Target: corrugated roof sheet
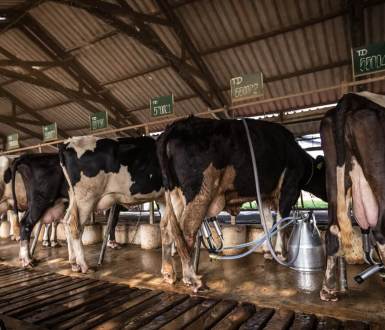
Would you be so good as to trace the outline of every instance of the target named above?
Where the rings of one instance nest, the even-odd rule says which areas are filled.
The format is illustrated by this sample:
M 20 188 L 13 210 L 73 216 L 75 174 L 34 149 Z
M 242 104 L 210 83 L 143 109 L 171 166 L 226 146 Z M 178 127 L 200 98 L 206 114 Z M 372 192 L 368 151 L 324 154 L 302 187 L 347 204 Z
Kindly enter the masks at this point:
M 345 4 L 345 0 L 262 0 L 257 2 L 248 0 L 174 0 L 169 1 L 215 80 L 226 100 L 230 105 L 229 78 L 244 73 L 262 71 L 265 79 L 265 99 L 318 89 L 352 80 L 350 61 L 350 39 L 346 14 L 342 16 Z M 173 93 L 176 101 L 174 109 L 176 115 L 186 115 L 207 110 L 207 106 L 173 68 L 169 66 L 168 61 L 136 40 L 119 31 L 84 10 L 56 2 L 45 2 L 29 11 L 31 15 L 51 34 L 68 56 L 74 56 L 78 63 L 85 68 L 99 86 L 111 91 L 114 105 L 135 116 L 141 122 L 153 122 L 148 108 L 150 97 Z M 12 82 L 3 87 L 48 120 L 57 122 L 59 127 L 66 130 L 71 134 L 87 134 L 89 111 L 67 96 L 57 92 L 23 82 Z M 238 116 L 250 116 L 335 102 L 341 95 L 340 89 L 297 96 L 272 102 L 247 106 L 233 112 Z M 0 46 L 23 60 L 46 61 L 54 60 L 15 27 L 0 35 Z M 376 42 L 385 40 L 385 4 L 380 4 L 364 9 L 366 42 Z M 181 42 L 172 28 L 149 23 L 149 25 L 176 57 L 181 55 Z M 41 70 L 51 78 L 69 88 L 76 90 L 80 85 L 64 67 Z M 125 0 L 133 9 L 139 12 L 164 18 L 154 0 Z M 312 132 L 318 128 L 316 122 L 291 125 L 294 132 Z M 368 88 L 374 92 L 385 93 L 385 82 L 371 83 Z M 101 111 L 110 109 L 98 103 L 88 102 Z M 9 127 L 2 125 L 0 133 L 7 134 Z M 164 127 L 158 125 L 149 128 L 153 131 L 159 131 Z M 5 106 L 0 113 L 9 115 L 9 107 Z M 203 89 L 207 90 L 207 85 L 196 78 Z M 0 84 L 9 79 L 0 76 Z M 5 6 L 13 1 L 6 1 L 0 4 Z M 120 16 L 121 20 L 130 21 L 127 17 Z M 307 22 L 308 26 L 301 26 L 301 22 Z M 193 62 L 187 57 L 187 64 Z M 0 59 L 4 58 L 0 51 Z

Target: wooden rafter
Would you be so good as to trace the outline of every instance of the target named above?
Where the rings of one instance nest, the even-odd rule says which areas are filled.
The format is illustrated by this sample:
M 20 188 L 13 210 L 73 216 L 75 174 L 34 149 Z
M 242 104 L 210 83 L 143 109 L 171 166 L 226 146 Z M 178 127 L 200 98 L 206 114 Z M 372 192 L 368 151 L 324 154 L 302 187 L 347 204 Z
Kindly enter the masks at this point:
M 99 103 L 103 104 L 116 118 L 111 120 L 112 124 L 117 127 L 123 124 L 138 124 L 139 120 L 134 115 L 127 117 L 125 106 L 115 97 L 112 94 L 108 89 L 101 87 L 97 81 L 87 69 L 76 60 L 73 56 L 70 61 L 67 62 L 63 69 L 74 79 Z M 21 29 L 29 39 L 36 43 L 43 51 L 52 58 L 61 61 L 63 61 L 69 57 L 65 50 L 53 36 L 30 15 L 26 15 L 23 20 L 23 25 Z M 70 95 L 66 95 L 73 99 L 74 97 Z
M 23 112 L 28 114 L 35 118 L 36 119 L 42 124 L 49 124 L 49 121 L 41 115 L 37 113 L 31 108 L 26 104 L 24 103 L 15 96 L 3 88 L 0 87 L 0 96 L 6 97 L 7 98 L 14 104 L 20 108 Z M 68 135 L 64 130 L 59 127 L 58 128 L 58 134 L 62 137 L 67 139 Z M 41 138 L 41 136 L 38 137 Z
M 182 59 L 175 55 L 153 30 L 150 26 L 138 18 L 134 15 L 129 16 L 133 23 L 134 24 L 129 24 L 111 14 L 111 13 L 104 11 L 97 7 L 91 7 L 82 0 L 64 0 L 59 3 L 67 3 L 68 5 L 84 9 L 115 28 L 133 38 L 162 57 L 177 73 L 194 92 L 201 98 L 205 105 L 212 109 L 218 106 L 210 96 L 208 92 L 202 87 L 194 77 L 199 70 L 195 68 L 191 71 L 191 65 L 189 65 Z M 127 3 L 124 8 L 129 12 L 134 11 Z
M 219 102 L 219 106 L 222 107 L 227 105 L 227 102 L 208 67 L 201 57 L 199 53 L 188 34 L 185 28 L 179 18 L 176 14 L 167 0 L 156 0 L 157 5 L 165 15 L 170 22 L 172 22 L 172 27 L 179 39 L 183 48 L 188 52 L 192 60 L 202 73 L 202 74 L 205 79 L 205 81 L 209 88 L 211 93 L 216 97 Z M 122 7 L 124 1 L 118 0 Z

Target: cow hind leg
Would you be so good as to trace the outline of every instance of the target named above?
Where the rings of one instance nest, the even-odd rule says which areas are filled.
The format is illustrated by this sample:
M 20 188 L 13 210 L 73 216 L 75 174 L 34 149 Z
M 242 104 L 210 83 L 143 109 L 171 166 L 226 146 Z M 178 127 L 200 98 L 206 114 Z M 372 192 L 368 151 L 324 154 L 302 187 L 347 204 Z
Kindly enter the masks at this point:
M 273 219 L 272 214 L 270 209 L 267 205 L 263 205 L 262 207 L 262 211 L 264 215 L 266 222 L 267 229 L 268 229 L 272 228 L 273 224 Z M 263 245 L 263 248 L 264 258 L 268 260 L 272 260 L 272 256 L 269 248 L 267 243 L 266 241 Z M 274 236 L 273 238 L 272 236 L 271 243 L 273 247 L 274 247 L 276 243 L 276 236 Z
M 45 247 L 50 247 L 51 245 L 50 238 L 52 226 L 52 224 L 45 224 L 44 227 L 43 243 L 41 244 Z
M 180 252 L 180 246 L 177 245 L 178 252 L 181 258 L 183 274 L 183 282 L 188 285 L 192 287 L 194 292 L 207 288 L 203 282 L 200 275 L 199 277 L 195 272 L 192 260 L 192 255 L 194 250 L 197 233 L 201 225 L 204 218 L 207 213 L 208 207 L 205 203 L 197 202 L 192 202 L 187 204 L 183 212 L 180 222 L 182 228 L 184 241 L 185 241 L 187 249 L 186 253 Z
M 76 257 L 73 245 L 71 232 L 70 227 L 68 223 L 65 223 L 64 226 L 67 242 L 68 252 L 69 264 L 70 262 L 71 270 L 74 272 L 81 272 L 81 268 L 80 267 L 76 262 Z
M 51 247 L 56 248 L 61 246 L 57 239 L 57 230 L 59 222 L 55 220 L 52 224 L 52 234 L 50 239 L 51 245 Z
M 7 216 L 11 226 L 11 240 L 14 240 L 19 241 L 20 239 L 20 226 L 17 215 L 15 213 L 12 209 L 7 212 Z
M 21 229 L 21 235 L 20 244 L 19 257 L 21 264 L 22 268 L 30 268 L 34 266 L 35 262 L 30 253 L 29 245 L 30 241 L 31 234 L 33 227 L 28 224 L 22 224 Z M 28 215 L 27 211 L 26 214 Z
M 164 281 L 170 284 L 174 284 L 176 281 L 176 276 L 172 254 L 172 245 L 173 241 L 172 236 L 169 220 L 166 215 L 162 218 L 160 226 L 161 230 L 162 246 L 162 267 L 161 271 Z

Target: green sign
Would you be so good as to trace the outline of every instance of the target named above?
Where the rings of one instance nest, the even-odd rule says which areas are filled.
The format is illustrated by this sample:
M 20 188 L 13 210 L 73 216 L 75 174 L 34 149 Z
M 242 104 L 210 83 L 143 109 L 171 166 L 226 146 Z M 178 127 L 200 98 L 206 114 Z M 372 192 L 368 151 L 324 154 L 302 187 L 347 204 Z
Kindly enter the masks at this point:
M 108 126 L 108 116 L 107 112 L 103 111 L 101 112 L 97 112 L 90 115 L 90 127 L 91 131 L 93 131 L 107 128 Z
M 151 116 L 154 117 L 158 117 L 172 114 L 173 112 L 173 107 L 174 99 L 173 95 L 167 95 L 165 96 L 159 96 L 151 99 L 150 102 L 150 106 Z
M 231 96 L 232 102 L 241 101 L 243 100 L 261 96 L 263 95 L 263 77 L 262 72 L 258 72 L 260 73 L 249 74 L 236 77 L 232 78 L 230 81 L 231 92 Z
M 368 74 L 385 70 L 385 42 L 381 42 L 383 43 L 369 44 L 369 45 L 352 49 L 352 53 L 353 71 L 354 76 L 360 76 Z
M 19 148 L 19 137 L 18 133 L 12 133 L 14 134 L 7 135 L 7 150 L 18 148 Z
M 58 137 L 57 132 L 57 126 L 56 122 L 54 123 L 42 126 L 43 140 L 44 141 L 50 141 L 57 140 Z

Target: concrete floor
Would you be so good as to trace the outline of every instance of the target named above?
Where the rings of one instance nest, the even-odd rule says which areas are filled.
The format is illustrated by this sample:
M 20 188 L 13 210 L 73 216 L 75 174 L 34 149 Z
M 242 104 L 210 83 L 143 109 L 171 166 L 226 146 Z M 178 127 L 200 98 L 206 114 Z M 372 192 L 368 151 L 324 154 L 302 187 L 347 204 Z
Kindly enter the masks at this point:
M 349 319 L 368 320 L 383 324 L 385 320 L 385 284 L 379 276 L 374 276 L 359 286 L 351 278 L 365 266 L 348 266 L 348 274 L 350 289 L 349 293 L 341 298 L 339 302 L 333 303 L 320 302 L 319 291 L 323 275 L 322 273 L 301 273 L 282 267 L 271 261 L 265 261 L 261 255 L 255 254 L 236 261 L 209 261 L 207 253 L 202 251 L 201 256 L 200 273 L 210 288 L 209 292 L 199 293 L 204 296 L 233 299 L 252 302 L 262 306 L 278 308 L 282 307 L 304 312 Z M 87 275 L 73 274 L 77 276 L 86 276 L 135 286 L 190 293 L 189 289 L 179 282 L 173 287 L 162 282 L 160 271 L 161 265 L 161 250 L 146 251 L 132 246 L 126 246 L 119 250 L 107 250 L 104 266 L 100 270 Z M 49 270 L 65 275 L 71 274 L 67 261 L 67 250 L 66 246 L 54 249 L 44 248 L 39 245 L 37 249 L 37 258 L 41 261 L 36 268 L 40 270 Z M 5 264 L 19 266 L 18 257 L 18 244 L 9 240 L 0 240 L 0 257 Z M 87 260 L 91 266 L 96 266 L 101 245 L 95 245 L 86 247 Z

